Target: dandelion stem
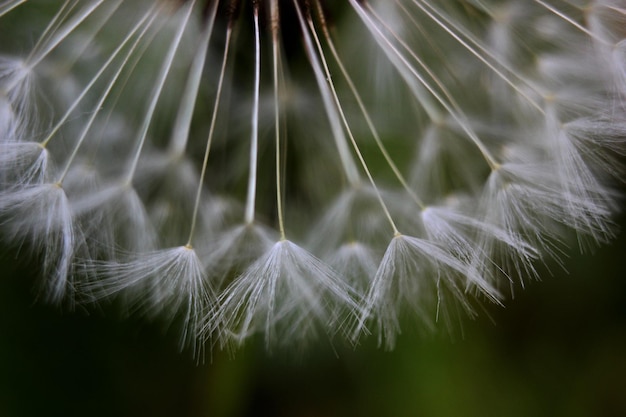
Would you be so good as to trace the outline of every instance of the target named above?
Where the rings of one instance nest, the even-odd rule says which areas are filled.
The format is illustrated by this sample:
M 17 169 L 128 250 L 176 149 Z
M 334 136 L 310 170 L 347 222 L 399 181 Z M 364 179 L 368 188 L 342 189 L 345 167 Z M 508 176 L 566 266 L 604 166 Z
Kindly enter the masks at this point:
M 174 37 L 161 67 L 156 83 L 152 92 L 151 100 L 140 130 L 137 148 L 129 169 L 126 182 L 130 184 L 132 182 L 137 166 L 147 135 L 148 130 L 159 98 L 166 79 L 170 70 L 184 31 L 189 20 L 195 1 L 193 0 L 188 3 L 186 12 Z
M 259 4 L 255 1 L 253 7 L 254 32 L 255 42 L 254 86 L 253 97 L 253 105 L 251 125 L 251 140 L 250 153 L 248 190 L 245 213 L 245 222 L 251 224 L 254 220 L 257 173 L 258 143 L 259 104 L 260 82 L 260 66 L 261 62 L 260 49 L 259 11 Z
M 117 56 L 132 36 L 144 22 L 148 15 L 154 12 L 154 8 L 148 12 L 140 22 L 132 29 L 127 38 L 122 41 L 106 61 L 83 89 L 79 96 L 75 99 L 63 116 L 55 125 L 45 139 L 40 143 L 42 147 L 46 147 L 52 138 L 53 138 L 82 100 L 94 85 Z
M 93 44 L 93 40 L 98 32 L 105 26 L 111 17 L 113 15 L 123 2 L 123 0 L 115 0 L 102 16 L 99 16 L 98 21 L 92 25 L 89 26 L 89 32 L 85 34 L 81 35 L 81 45 L 72 49 L 72 56 L 62 62 L 62 67 L 59 71 L 68 72 L 86 50 Z
M 350 89 L 353 94 L 377 145 L 383 156 L 398 180 L 405 190 L 422 210 L 425 208 L 425 204 L 409 186 L 407 182 L 388 152 L 382 141 L 378 132 L 353 81 L 338 54 L 331 36 L 325 23 L 323 23 L 322 28 L 326 41 L 336 62 Z M 321 21 L 325 22 L 323 11 L 318 0 L 316 4 L 318 11 L 318 16 Z
M 78 0 L 73 0 L 73 4 L 70 6 L 71 0 L 66 0 L 62 5 L 55 15 L 50 21 L 42 33 L 39 37 L 25 61 L 27 63 L 31 61 L 32 57 L 36 55 L 40 49 L 42 45 L 46 40 L 49 33 L 53 33 L 60 26 L 62 22 L 76 5 Z
M 346 138 L 337 115 L 333 102 L 332 95 L 317 57 L 311 40 L 307 33 L 306 25 L 298 2 L 294 0 L 294 4 L 299 17 L 304 39 L 305 47 L 324 103 L 324 107 L 330 124 L 339 154 L 347 179 L 352 186 L 358 186 L 360 182 L 359 175 L 349 150 Z
M 201 195 L 208 163 L 208 159 L 215 129 L 223 85 L 225 76 L 226 68 L 232 35 L 232 19 L 227 28 L 223 57 L 220 72 L 211 121 L 200 175 L 199 184 L 197 189 L 191 223 L 190 232 L 187 245 L 190 246 L 194 235 L 197 222 L 197 218 L 201 199 Z
M 512 88 L 532 106 L 542 114 L 544 114 L 542 107 L 529 96 L 505 74 L 497 68 L 475 49 L 454 32 L 450 27 L 452 27 L 474 43 L 481 51 L 486 52 L 486 49 L 473 41 L 470 34 L 432 5 L 425 1 L 412 0 L 415 5 L 421 10 L 433 21 L 444 30 L 473 55 L 482 62 L 499 77 Z M 416 24 L 414 19 L 404 5 L 397 0 L 396 2 L 414 24 Z M 515 72 L 508 68 L 504 63 L 498 60 L 498 64 L 515 74 Z M 425 7 L 433 11 L 427 11 Z M 493 58 L 493 56 L 487 52 L 488 55 Z M 436 16 L 432 13 L 436 13 L 439 17 Z
M 396 58 L 399 59 L 406 68 L 432 95 L 456 121 L 469 138 L 477 147 L 492 171 L 498 170 L 500 165 L 496 160 L 488 149 L 475 133 L 469 125 L 462 112 L 445 87 L 420 59 L 409 48 L 409 52 L 442 90 L 444 95 L 452 102 L 449 103 L 441 96 L 407 60 L 386 36 L 384 35 L 379 27 L 365 11 L 363 7 L 367 7 L 367 11 L 379 21 L 381 20 L 374 11 L 364 2 L 365 6 L 360 5 L 356 0 L 350 0 L 350 2 L 357 13 L 378 42 L 382 42 L 389 48 L 383 48 L 384 52 L 389 56 L 394 65 L 398 65 Z M 404 48 L 408 48 L 391 29 L 382 22 L 382 25 L 402 44 Z M 404 77 L 404 72 L 399 67 L 398 69 Z M 439 119 L 434 121 L 438 123 L 442 123 Z
M 603 39 L 599 37 L 595 34 L 565 14 L 554 7 L 548 4 L 541 0 L 533 0 L 538 4 L 545 8 L 557 16 L 573 26 L 587 35 L 593 39 L 605 45 L 610 46 L 614 46 L 614 44 Z
M 70 5 L 70 0 L 66 0 L 59 10 L 44 30 L 38 39 L 37 42 L 26 59 L 22 63 L 22 70 L 20 74 L 12 79 L 4 88 L 4 92 L 10 92 L 24 80 L 30 72 L 49 52 L 53 50 L 62 39 L 57 42 L 43 53 L 38 55 L 41 56 L 33 62 L 32 61 L 37 52 L 46 41 L 48 37 L 49 33 L 54 33 L 58 28 L 62 22 L 76 5 L 77 1 Z M 65 36 L 70 33 L 68 31 Z
M 610 10 L 614 11 L 623 15 L 626 15 L 626 8 L 624 8 L 612 5 L 604 4 L 606 5 L 601 5 Z
M 40 62 L 53 50 L 79 25 L 87 18 L 102 4 L 104 0 L 97 0 L 82 10 L 60 29 L 59 33 L 55 34 L 44 49 L 34 55 L 31 54 L 27 60 L 27 64 L 29 68 L 33 68 Z
M 280 67 L 279 52 L 280 45 L 279 34 L 279 18 L 278 0 L 271 0 L 270 7 L 270 13 L 272 37 L 273 82 L 274 91 L 275 127 L 275 154 L 276 188 L 276 200 L 280 239 L 286 240 L 283 209 L 282 196 L 280 144 L 280 118 L 279 87 L 279 71 Z
M 332 94 L 336 109 L 342 121 L 354 150 L 367 176 L 379 202 L 392 228 L 395 235 L 399 233 L 397 228 L 374 180 L 362 154 L 346 119 L 342 107 L 331 79 L 331 75 L 314 25 L 310 15 L 307 19 L 308 26 L 312 35 L 318 51 L 323 71 L 328 81 L 328 86 Z M 304 27 L 305 23 L 302 19 L 299 9 L 298 14 L 306 38 L 308 38 L 309 34 Z
M 14 9 L 23 3 L 27 1 L 28 0 L 16 0 L 11 2 L 11 1 L 0 6 L 0 17 Z
M 499 165 L 484 144 L 470 127 L 460 107 L 445 85 L 430 68 L 397 34 L 382 18 L 368 5 L 368 10 L 381 24 L 401 45 L 420 66 L 434 82 L 448 101 L 447 103 L 436 90 L 406 61 L 404 57 L 400 55 L 399 51 L 392 46 L 394 50 L 420 82 L 435 98 L 457 122 L 479 149 L 485 158 L 488 164 L 493 170 L 497 169 Z M 379 31 L 381 35 L 388 44 L 391 45 L 388 39 Z
M 151 15 L 150 21 L 145 26 L 129 49 L 126 55 L 113 76 L 104 92 L 100 95 L 102 96 L 94 108 L 88 121 L 84 127 L 74 148 L 70 156 L 67 161 L 64 169 L 56 182 L 59 185 L 61 185 L 68 172 L 73 161 L 77 155 L 78 151 L 85 139 L 94 121 L 105 101 L 108 97 L 111 90 L 117 81 L 122 71 L 126 66 L 131 57 L 157 16 L 154 9 L 157 7 L 155 5 L 135 26 L 118 47 L 117 53 L 132 37 Z
M 175 157 L 183 154 L 187 145 L 193 111 L 197 97 L 203 69 L 205 64 L 208 48 L 214 25 L 218 2 L 213 2 L 207 18 L 206 26 L 203 32 L 195 54 L 182 98 L 169 145 L 169 153 Z
M 121 96 L 124 91 L 127 91 L 127 86 L 137 66 L 145 54 L 149 49 L 151 44 L 154 39 L 160 32 L 163 27 L 166 23 L 164 19 L 155 19 L 151 26 L 142 43 L 141 43 L 129 62 L 121 80 L 117 82 L 118 86 L 115 91 L 115 93 L 111 99 L 108 107 L 109 111 L 107 116 L 101 125 L 106 126 L 109 124 L 110 118 L 113 114 L 113 110 L 116 108 Z M 91 158 L 97 158 L 97 149 L 95 149 Z

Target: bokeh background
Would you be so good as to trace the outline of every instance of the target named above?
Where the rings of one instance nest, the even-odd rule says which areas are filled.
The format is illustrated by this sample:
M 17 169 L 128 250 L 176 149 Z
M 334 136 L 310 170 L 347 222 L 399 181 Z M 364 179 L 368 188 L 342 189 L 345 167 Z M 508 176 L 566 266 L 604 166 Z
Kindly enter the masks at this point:
M 15 248 L 5 248 L 0 266 L 0 417 L 42 416 L 293 416 L 499 416 L 601 417 L 626 416 L 626 237 L 623 232 L 612 245 L 599 248 L 595 253 L 573 256 L 566 261 L 567 272 L 553 269 L 553 275 L 543 271 L 544 282 L 533 282 L 502 307 L 490 306 L 475 320 L 464 319 L 461 331 L 402 335 L 394 352 L 380 350 L 372 337 L 356 348 L 321 343 L 301 351 L 266 351 L 262 343 L 250 343 L 235 353 L 216 351 L 206 357 L 206 363 L 197 365 L 189 352 L 178 352 L 176 335 L 166 332 L 158 325 L 120 317 L 109 307 L 73 310 L 46 305 L 36 300 L 36 272 Z M 626 228 L 626 216 L 617 220 Z
M 57 416 L 245 417 L 250 416 L 300 417 L 395 416 L 617 417 L 626 415 L 626 235 L 622 232 L 614 243 L 583 255 L 572 254 L 565 262 L 566 272 L 551 264 L 542 271 L 543 282 L 530 282 L 524 290 L 516 287 L 515 298 L 507 300 L 505 308 L 489 305 L 476 320 L 464 319 L 452 336 L 443 329 L 433 334 L 404 333 L 391 353 L 378 348 L 373 337 L 354 347 L 321 342 L 302 351 L 266 350 L 262 343 L 251 342 L 236 352 L 213 351 L 205 356 L 205 363 L 197 364 L 190 352 L 179 352 L 176 334 L 162 330 L 160 324 L 121 317 L 113 306 L 67 308 L 47 305 L 37 299 L 37 261 L 29 261 L 21 248 L 0 246 L 0 417 Z M 9 42 L 11 24 L 0 27 L 0 41 Z M 616 220 L 626 230 L 626 216 Z

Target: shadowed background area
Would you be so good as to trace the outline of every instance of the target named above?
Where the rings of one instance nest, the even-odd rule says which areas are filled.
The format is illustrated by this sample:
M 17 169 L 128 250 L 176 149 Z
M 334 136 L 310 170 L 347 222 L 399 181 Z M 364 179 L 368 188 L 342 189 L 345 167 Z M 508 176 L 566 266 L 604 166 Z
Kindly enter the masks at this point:
M 35 274 L 25 262 L 15 263 L 16 251 L 5 251 L 1 261 L 0 298 L 0 415 L 7 417 L 40 416 L 383 416 L 622 416 L 626 411 L 624 384 L 626 366 L 626 267 L 623 261 L 626 238 L 622 233 L 617 241 L 591 254 L 569 258 L 566 263 L 569 275 L 556 270 L 551 278 L 546 272 L 542 283 L 533 282 L 506 304 L 506 308 L 488 307 L 494 323 L 484 313 L 476 321 L 463 320 L 464 335 L 457 330 L 454 339 L 444 333 L 429 335 L 402 334 L 393 353 L 377 349 L 374 337 L 355 349 L 321 343 L 302 352 L 275 351 L 268 355 L 261 343 L 250 343 L 233 356 L 216 350 L 204 365 L 196 365 L 189 352 L 178 353 L 176 338 L 156 324 L 120 317 L 109 307 L 71 312 L 34 301 Z
M 626 236 L 623 231 L 616 241 L 589 254 L 578 255 L 573 248 L 565 262 L 567 273 L 555 266 L 541 267 L 542 282 L 530 282 L 524 290 L 516 287 L 514 299 L 507 299 L 504 308 L 488 304 L 476 320 L 462 318 L 462 328 L 449 335 L 441 325 L 436 334 L 414 334 L 407 323 L 394 351 L 388 352 L 378 348 L 375 337 L 365 338 L 360 346 L 331 345 L 323 340 L 301 351 L 275 350 L 267 353 L 262 340 L 252 340 L 234 354 L 217 350 L 206 353 L 204 364 L 197 364 L 189 351 L 179 352 L 176 332 L 164 330 L 160 323 L 152 323 L 138 317 L 124 318 L 114 305 L 69 308 L 47 305 L 37 299 L 38 261 L 27 262 L 26 248 L 0 246 L 0 417 L 55 416 L 243 417 L 254 416 L 291 417 L 402 416 L 613 417 L 626 415 L 626 251 Z M 6 17 L 0 30 L 0 39 L 10 39 L 19 22 L 8 24 Z M 626 216 L 617 220 L 625 231 Z

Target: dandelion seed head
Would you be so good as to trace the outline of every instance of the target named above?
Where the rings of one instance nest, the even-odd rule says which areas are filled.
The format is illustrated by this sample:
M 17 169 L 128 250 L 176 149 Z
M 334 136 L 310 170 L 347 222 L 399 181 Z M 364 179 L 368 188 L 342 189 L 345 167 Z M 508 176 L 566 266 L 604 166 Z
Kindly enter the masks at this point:
M 626 133 L 626 10 L 620 0 L 498 0 L 461 2 L 422 0 L 306 0 L 66 0 L 58 2 L 9 0 L 0 7 L 0 225 L 6 242 L 28 248 L 41 259 L 45 297 L 58 303 L 77 294 L 95 303 L 115 299 L 127 314 L 140 314 L 180 330 L 182 344 L 200 355 L 204 340 L 222 347 L 241 344 L 254 334 L 263 338 L 267 347 L 341 336 L 354 343 L 370 333 L 389 349 L 406 328 L 454 327 L 459 311 L 474 317 L 476 302 L 503 304 L 512 289 L 538 277 L 537 262 L 560 265 L 573 246 L 583 249 L 611 241 L 616 232 L 613 220 L 621 199 L 613 184 L 622 180 Z

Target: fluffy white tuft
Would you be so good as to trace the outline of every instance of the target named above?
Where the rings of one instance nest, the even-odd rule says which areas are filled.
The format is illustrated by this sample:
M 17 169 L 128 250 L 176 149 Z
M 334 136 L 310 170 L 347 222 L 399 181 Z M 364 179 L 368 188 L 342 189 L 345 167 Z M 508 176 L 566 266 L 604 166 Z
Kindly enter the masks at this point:
M 72 277 L 72 265 L 77 239 L 69 202 L 64 189 L 56 184 L 28 185 L 17 190 L 0 193 L 0 224 L 4 232 L 4 238 L 10 241 L 29 242 L 35 253 L 43 255 L 42 268 L 46 278 L 44 296 L 51 301 L 58 302 L 73 292 L 71 281 Z
M 193 248 L 186 246 L 172 248 L 143 253 L 128 255 L 128 260 L 124 262 L 103 261 L 86 264 L 87 273 L 97 279 L 85 283 L 82 289 L 94 300 L 106 299 L 120 294 L 129 311 L 137 311 L 148 316 L 165 318 L 168 323 L 178 318 L 181 322 L 181 347 L 189 346 L 195 348 L 201 348 L 200 325 L 203 317 L 212 315 L 215 303 L 215 294 L 207 278 L 201 261 Z
M 401 321 L 404 314 L 415 315 L 428 327 L 432 327 L 439 314 L 446 314 L 446 308 L 455 303 L 460 303 L 468 313 L 473 314 L 473 310 L 464 291 L 465 285 L 464 276 L 468 269 L 468 265 L 431 242 L 406 235 L 398 235 L 392 239 L 385 253 L 370 287 L 366 302 L 366 308 L 355 333 L 355 337 L 363 330 L 367 319 L 371 318 L 375 324 L 380 344 L 384 343 L 387 348 L 393 348 L 397 334 L 401 332 Z M 483 282 L 483 291 L 495 299 L 499 294 L 485 282 Z
M 323 334 L 345 333 L 350 322 L 359 313 L 359 303 L 353 290 L 332 269 L 308 252 L 288 240 L 284 240 L 276 243 L 228 287 L 220 296 L 217 318 L 218 328 L 223 343 L 233 340 L 238 343 L 251 334 L 260 332 L 264 333 L 265 341 L 268 347 L 274 344 L 290 344 Z

